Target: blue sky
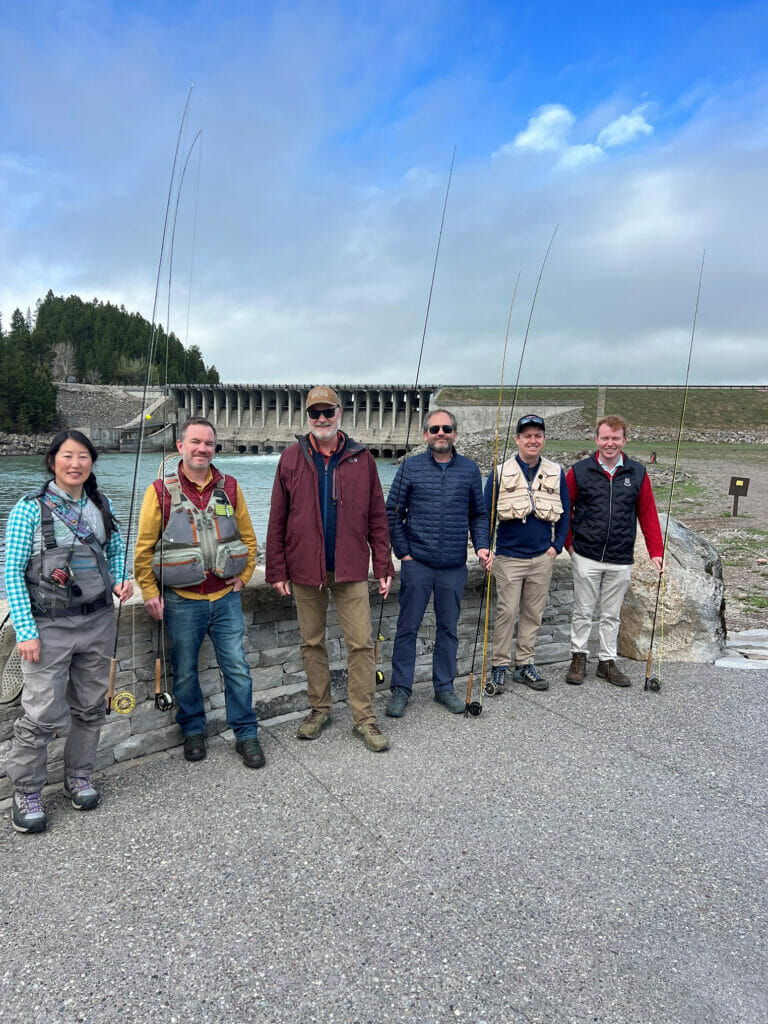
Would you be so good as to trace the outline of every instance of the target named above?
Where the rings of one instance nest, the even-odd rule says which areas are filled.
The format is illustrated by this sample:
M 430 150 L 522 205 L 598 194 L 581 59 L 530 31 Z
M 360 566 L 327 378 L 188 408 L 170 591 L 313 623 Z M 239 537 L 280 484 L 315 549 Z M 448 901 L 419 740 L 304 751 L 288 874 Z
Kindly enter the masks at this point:
M 420 379 L 426 383 L 491 383 L 498 380 L 507 314 L 517 273 L 521 274 L 507 364 L 516 366 L 541 259 L 556 224 L 558 231 L 539 294 L 521 377 L 523 383 L 683 383 L 702 251 L 707 250 L 691 383 L 766 383 L 768 100 L 765 4 L 662 5 L 449 3 L 182 3 L 37 2 L 31 5 L 0 0 L 0 309 L 6 327 L 16 306 L 25 310 L 48 291 L 112 301 L 150 317 L 173 149 L 188 89 L 194 81 L 181 158 L 200 129 L 181 193 L 170 290 L 170 328 L 215 363 L 224 381 L 413 383 L 451 153 L 456 157 Z M 165 260 L 158 317 L 167 320 L 169 263 Z

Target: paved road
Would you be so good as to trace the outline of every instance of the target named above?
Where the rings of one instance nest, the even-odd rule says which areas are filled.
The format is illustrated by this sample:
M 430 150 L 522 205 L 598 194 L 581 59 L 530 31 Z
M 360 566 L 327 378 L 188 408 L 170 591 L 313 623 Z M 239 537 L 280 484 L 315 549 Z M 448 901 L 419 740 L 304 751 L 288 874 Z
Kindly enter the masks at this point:
M 1 1024 L 233 1022 L 406 1022 L 672 1024 L 763 1024 L 768 1019 L 767 910 L 768 671 L 717 670 L 710 666 L 667 665 L 661 695 L 642 693 L 642 665 L 632 665 L 635 687 L 623 692 L 591 678 L 582 689 L 555 682 L 549 693 L 535 694 L 521 687 L 490 700 L 479 718 L 452 717 L 421 689 L 401 722 L 388 722 L 392 751 L 374 756 L 352 734 L 347 706 L 336 708 L 332 727 L 313 743 L 299 743 L 289 721 L 263 730 L 268 768 L 250 773 L 222 739 L 202 765 L 187 764 L 177 752 L 105 775 L 101 808 L 78 815 L 58 792 L 49 796 L 50 828 L 43 836 L 17 836 L 6 822 L 0 833 L 3 943 L 0 970 Z

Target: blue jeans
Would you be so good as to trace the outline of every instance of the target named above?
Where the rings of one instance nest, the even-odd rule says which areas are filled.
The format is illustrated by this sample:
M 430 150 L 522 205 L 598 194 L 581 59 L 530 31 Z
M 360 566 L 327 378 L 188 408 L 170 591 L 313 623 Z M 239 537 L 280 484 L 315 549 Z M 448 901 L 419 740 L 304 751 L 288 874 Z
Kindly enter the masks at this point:
M 244 625 L 240 594 L 232 592 L 216 600 L 183 598 L 170 589 L 164 593 L 166 623 L 172 642 L 171 654 L 174 683 L 174 695 L 178 704 L 177 722 L 185 736 L 205 733 L 205 714 L 198 676 L 199 651 L 206 634 L 210 636 L 225 683 L 225 701 L 227 722 L 238 740 L 256 736 L 259 727 L 252 705 L 252 680 L 243 647 Z
M 436 569 L 412 559 L 401 562 L 400 571 L 399 614 L 393 650 L 391 688 L 400 687 L 411 693 L 414 678 L 417 634 L 430 598 L 434 597 L 436 628 L 432 675 L 435 693 L 451 689 L 455 675 L 458 644 L 457 625 L 468 572 L 466 564 L 455 568 Z

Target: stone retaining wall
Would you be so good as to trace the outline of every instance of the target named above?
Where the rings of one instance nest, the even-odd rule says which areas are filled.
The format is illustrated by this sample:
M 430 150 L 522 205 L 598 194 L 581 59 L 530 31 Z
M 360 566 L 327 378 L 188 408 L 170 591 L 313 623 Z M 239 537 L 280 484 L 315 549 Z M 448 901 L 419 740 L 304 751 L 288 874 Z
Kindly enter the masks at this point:
M 97 769 L 180 745 L 182 738 L 172 712 L 157 712 L 153 700 L 157 626 L 146 614 L 141 600 L 135 599 L 121 613 L 116 688 L 133 690 L 138 707 L 127 717 L 113 712 L 102 730 L 97 759 Z M 254 582 L 243 591 L 243 609 L 246 623 L 245 652 L 252 671 L 255 710 L 262 721 L 308 708 L 305 677 L 299 650 L 300 638 L 293 599 L 281 598 L 264 582 Z M 569 625 L 573 598 L 570 566 L 567 557 L 556 562 L 547 606 L 536 649 L 537 665 L 567 660 L 569 656 Z M 462 693 L 471 666 L 485 576 L 476 561 L 472 562 L 459 625 L 458 692 Z M 210 640 L 204 641 L 200 657 L 200 680 L 205 699 L 209 735 L 220 733 L 227 729 L 221 678 Z M 346 695 L 346 653 L 340 628 L 331 602 L 327 634 L 333 700 L 343 700 Z M 11 796 L 11 787 L 4 770 L 15 720 L 21 713 L 20 705 L 0 708 L 0 799 Z M 434 615 L 430 605 L 417 642 L 416 682 L 430 680 L 435 627 Z M 390 660 L 398 610 L 396 578 L 384 612 L 381 633 L 389 639 L 381 644 L 380 667 L 385 674 L 385 689 L 390 679 Z M 49 783 L 62 781 L 64 738 L 56 738 L 49 746 Z M 372 630 L 377 631 L 380 606 L 375 584 L 371 582 Z M 482 626 L 474 667 L 477 682 L 480 677 L 482 659 Z M 169 676 L 171 660 L 166 656 Z

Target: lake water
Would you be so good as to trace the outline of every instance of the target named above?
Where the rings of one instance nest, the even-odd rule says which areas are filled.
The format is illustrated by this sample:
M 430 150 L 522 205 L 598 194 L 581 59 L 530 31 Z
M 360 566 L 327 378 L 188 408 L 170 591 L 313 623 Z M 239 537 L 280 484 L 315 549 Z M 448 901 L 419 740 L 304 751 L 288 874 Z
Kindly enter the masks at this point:
M 279 455 L 234 455 L 218 454 L 215 460 L 216 467 L 222 472 L 236 477 L 244 494 L 259 544 L 263 548 L 266 536 L 271 492 Z M 0 493 L 0 518 L 3 540 L 0 544 L 0 568 L 4 563 L 4 546 L 5 524 L 10 510 L 20 497 L 41 487 L 47 477 L 43 470 L 41 456 L 0 457 L 0 470 L 3 487 Z M 136 459 L 134 454 L 107 453 L 99 456 L 95 469 L 99 487 L 112 500 L 124 538 L 130 507 Z M 146 488 L 158 475 L 161 459 L 158 454 L 143 454 L 139 462 L 130 539 L 131 549 L 135 540 L 138 515 Z M 389 460 L 376 460 L 385 498 L 397 466 Z M 0 597 L 5 595 L 3 578 L 0 572 Z M 169 460 L 169 468 L 175 467 L 177 461 Z

